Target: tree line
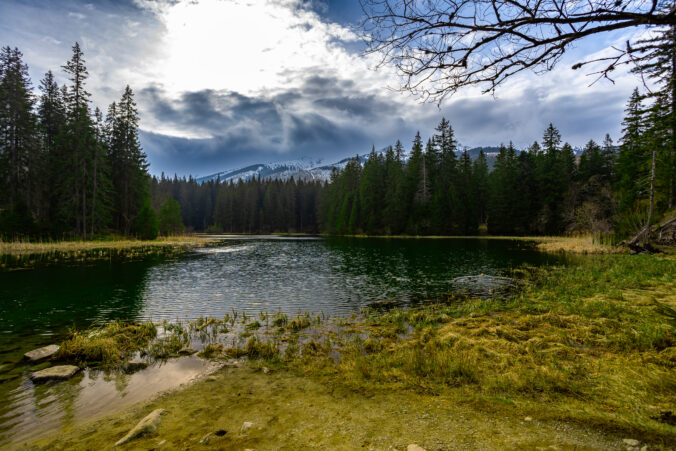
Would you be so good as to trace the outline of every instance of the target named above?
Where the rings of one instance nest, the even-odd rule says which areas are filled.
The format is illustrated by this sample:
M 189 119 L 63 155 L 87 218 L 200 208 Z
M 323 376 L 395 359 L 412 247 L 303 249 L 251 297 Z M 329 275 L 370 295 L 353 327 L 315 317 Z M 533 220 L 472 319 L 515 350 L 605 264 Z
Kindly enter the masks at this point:
M 483 150 L 473 159 L 467 151 L 460 152 L 452 125 L 444 118 L 425 142 L 417 132 L 408 151 L 399 140 L 383 152 L 372 150 L 364 163 L 357 157 L 342 170 L 333 172 L 328 183 L 287 180 L 210 181 L 202 184 L 191 178 L 149 177 L 146 156 L 140 146 L 138 132 L 139 118 L 132 90 L 127 85 L 119 101 L 110 104 L 105 115 L 92 105 L 86 83 L 88 75 L 82 51 L 76 42 L 71 59 L 62 66 L 69 83 L 59 87 L 51 70 L 46 73 L 35 96 L 20 50 L 3 47 L 0 52 L 0 204 L 0 237 L 89 238 L 112 233 L 147 238 L 186 231 L 242 233 L 290 232 L 344 234 L 474 235 L 479 233 L 524 235 L 575 232 L 613 232 L 626 237 L 673 207 L 676 195 L 675 86 L 673 70 L 674 52 L 668 45 L 674 38 L 670 35 L 658 65 L 652 60 L 637 64 L 637 71 L 652 78 L 659 89 L 642 96 L 636 89 L 628 102 L 619 146 L 614 144 L 608 135 L 601 145 L 590 139 L 578 157 L 551 123 L 539 141 L 520 151 L 511 143 L 500 146 L 491 169 Z
M 600 145 L 591 139 L 577 157 L 571 145 L 563 142 L 559 130 L 550 123 L 544 132 L 542 140 L 518 151 L 512 143 L 500 146 L 492 170 L 488 170 L 487 157 L 482 150 L 473 162 L 467 150 L 459 153 L 451 125 L 443 118 L 436 128 L 436 132 L 424 145 L 419 133 L 415 136 L 408 159 L 399 140 L 383 154 L 372 151 L 363 166 L 355 158 L 343 171 L 334 173 L 330 182 L 322 192 L 319 207 L 320 231 L 337 234 L 473 235 L 481 232 L 499 235 L 552 235 L 575 232 L 616 233 L 620 236 L 629 236 L 658 216 L 674 208 L 676 189 L 676 157 L 674 150 L 673 106 L 666 95 L 641 96 L 636 89 L 628 101 L 620 145 L 616 147 L 608 134 Z M 647 97 L 657 97 L 651 102 L 646 102 Z
M 148 164 L 139 142 L 138 132 L 139 118 L 132 90 L 127 85 L 119 101 L 111 103 L 105 115 L 96 107 L 92 108 L 90 94 L 86 88 L 88 74 L 83 53 L 76 42 L 72 48 L 72 57 L 62 67 L 69 83 L 59 86 L 51 69 L 40 82 L 38 95 L 34 94 L 23 55 L 17 48 L 3 47 L 0 51 L 0 189 L 0 236 L 7 238 L 25 237 L 90 239 L 100 234 L 114 232 L 128 235 L 152 233 L 157 226 L 155 213 L 150 209 Z
M 152 204 L 158 208 L 164 200 L 170 197 L 177 200 L 180 205 L 181 216 L 187 230 L 192 231 L 205 231 L 217 233 L 247 233 L 262 234 L 276 232 L 299 233 L 319 233 L 317 214 L 317 205 L 319 196 L 325 185 L 319 181 L 287 180 L 266 180 L 255 178 L 245 181 L 230 181 L 221 183 L 220 179 L 199 183 L 193 178 L 166 178 L 163 173 L 159 178 L 153 177 L 151 183 Z
M 676 164 L 673 152 L 673 135 L 669 128 L 668 102 L 650 101 L 635 90 L 628 102 L 619 146 L 607 134 L 602 144 L 589 140 L 579 155 L 562 138 L 558 129 L 550 123 L 540 140 L 520 151 L 511 143 L 499 147 L 491 169 L 483 149 L 474 159 L 467 151 L 459 151 L 453 127 L 443 118 L 426 143 L 417 132 L 409 152 L 399 140 L 383 152 L 372 150 L 365 162 L 357 156 L 342 169 L 333 172 L 328 183 L 253 179 L 239 182 L 214 180 L 201 184 L 192 178 L 153 178 L 151 183 L 152 203 L 157 209 L 168 196 L 179 202 L 183 222 L 189 230 L 236 233 L 301 232 L 310 233 L 392 235 L 473 235 L 483 233 L 517 235 L 550 235 L 579 232 L 612 233 L 627 237 L 645 225 L 651 202 L 652 156 L 656 156 L 653 204 L 656 215 L 674 208 L 674 179 Z

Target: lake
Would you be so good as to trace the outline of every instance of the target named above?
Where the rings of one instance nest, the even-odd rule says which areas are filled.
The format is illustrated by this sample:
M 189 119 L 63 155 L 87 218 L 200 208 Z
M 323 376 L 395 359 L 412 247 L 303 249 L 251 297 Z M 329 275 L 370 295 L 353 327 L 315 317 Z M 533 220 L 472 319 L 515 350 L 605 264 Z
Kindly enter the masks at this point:
M 93 406 L 102 392 L 110 391 L 108 403 L 122 405 L 135 399 L 132 388 L 149 385 L 148 374 L 161 381 L 157 368 L 151 368 L 142 375 L 130 377 L 122 381 L 89 371 L 72 382 L 35 387 L 26 377 L 30 368 L 20 363 L 23 352 L 60 340 L 72 326 L 83 328 L 111 320 L 187 320 L 208 316 L 221 317 L 233 311 L 252 313 L 280 311 L 291 315 L 306 311 L 334 316 L 348 315 L 375 301 L 395 300 L 404 304 L 441 298 L 452 289 L 451 280 L 459 276 L 479 274 L 498 275 L 521 265 L 545 265 L 561 263 L 561 257 L 536 252 L 529 243 L 515 240 L 479 239 L 393 239 L 250 237 L 223 237 L 219 247 L 201 249 L 175 261 L 100 264 L 76 267 L 60 267 L 0 273 L 0 447 L 19 432 L 30 431 L 30 426 L 51 421 L 54 428 L 96 411 Z M 186 359 L 172 380 L 184 381 L 189 375 L 203 370 L 204 363 Z M 67 399 L 67 415 L 63 412 L 62 399 Z

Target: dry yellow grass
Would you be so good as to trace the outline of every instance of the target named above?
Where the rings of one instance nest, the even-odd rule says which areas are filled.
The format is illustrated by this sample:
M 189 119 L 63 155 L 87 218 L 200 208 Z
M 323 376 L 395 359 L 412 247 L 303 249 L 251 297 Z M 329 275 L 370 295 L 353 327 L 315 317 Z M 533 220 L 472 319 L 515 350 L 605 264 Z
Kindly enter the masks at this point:
M 524 237 L 523 239 L 537 242 L 537 248 L 542 251 L 553 253 L 561 252 L 565 253 L 586 254 L 600 254 L 625 253 L 626 249 L 618 246 L 614 246 L 600 243 L 599 240 L 591 235 L 585 235 L 583 236 L 559 237 Z
M 413 236 L 407 235 L 385 236 L 351 235 L 349 237 L 361 238 L 416 239 L 466 239 L 470 240 L 474 239 L 485 240 L 512 240 L 532 242 L 536 243 L 537 249 L 544 252 L 557 253 L 592 254 L 608 254 L 627 253 L 626 249 L 621 247 L 602 243 L 600 238 L 591 235 L 569 236 L 438 236 L 434 235 L 424 236 Z
M 168 237 L 162 237 L 155 240 L 139 240 L 133 239 L 90 241 L 66 241 L 44 242 L 12 241 L 4 241 L 0 240 L 0 255 L 15 255 L 15 256 L 52 253 L 56 252 L 67 253 L 106 249 L 116 249 L 120 250 L 137 248 L 142 247 L 155 247 L 176 246 L 199 247 L 203 246 L 214 240 L 208 238 L 195 236 L 170 236 Z

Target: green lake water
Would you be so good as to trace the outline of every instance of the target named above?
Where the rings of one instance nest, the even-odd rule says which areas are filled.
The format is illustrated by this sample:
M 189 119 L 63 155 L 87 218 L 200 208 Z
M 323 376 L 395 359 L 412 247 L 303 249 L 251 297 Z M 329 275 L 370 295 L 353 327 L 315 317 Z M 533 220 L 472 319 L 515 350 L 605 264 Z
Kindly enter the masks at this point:
M 21 362 L 21 354 L 36 347 L 59 341 L 72 326 L 82 328 L 112 320 L 185 320 L 209 316 L 220 317 L 233 311 L 252 313 L 281 311 L 290 314 L 307 311 L 337 316 L 348 315 L 375 301 L 395 300 L 403 304 L 441 298 L 452 289 L 451 279 L 461 276 L 480 274 L 499 275 L 517 266 L 561 264 L 561 258 L 537 252 L 527 243 L 520 241 L 484 239 L 335 239 L 260 237 L 226 237 L 219 247 L 203 249 L 177 260 L 159 262 L 107 263 L 75 267 L 59 267 L 0 273 L 0 448 L 16 435 L 49 420 L 53 427 L 69 423 L 91 409 L 97 397 L 91 386 L 98 386 L 98 394 L 113 386 L 110 403 L 134 387 L 152 383 L 136 375 L 124 380 L 90 372 L 66 383 L 34 387 L 27 377 L 31 368 Z M 203 369 L 197 361 L 185 360 L 187 366 L 196 373 Z M 65 409 L 59 399 L 67 399 L 70 407 Z M 179 368 L 175 380 L 186 378 Z

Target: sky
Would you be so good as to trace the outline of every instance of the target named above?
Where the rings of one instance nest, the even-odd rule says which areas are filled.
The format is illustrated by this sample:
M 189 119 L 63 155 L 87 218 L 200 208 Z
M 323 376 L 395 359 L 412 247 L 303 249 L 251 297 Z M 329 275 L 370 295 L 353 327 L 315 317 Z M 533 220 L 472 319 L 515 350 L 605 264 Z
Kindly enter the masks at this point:
M 357 27 L 362 13 L 358 0 L 138 0 L 102 1 L 56 0 L 52 1 L 2 0 L 0 7 L 0 44 L 21 49 L 35 88 L 50 68 L 62 84 L 66 80 L 60 67 L 70 58 L 73 42 L 80 42 L 89 72 L 88 86 L 93 104 L 105 111 L 110 103 L 119 99 L 127 83 L 133 89 L 140 113 L 140 140 L 149 160 L 151 173 L 202 176 L 247 165 L 307 158 L 328 163 L 390 145 L 400 139 L 407 149 L 418 129 L 425 140 L 443 116 L 451 122 L 461 146 L 494 146 L 511 141 L 520 149 L 539 139 L 550 121 L 573 146 L 583 146 L 590 138 L 600 142 L 608 132 L 615 141 L 620 137 L 623 112 L 631 91 L 641 83 L 633 74 L 616 73 L 615 84 L 605 81 L 589 86 L 592 79 L 579 70 L 571 71 L 571 65 L 594 55 L 605 55 L 613 44 L 621 46 L 631 35 L 625 31 L 589 37 L 570 50 L 553 70 L 543 75 L 524 73 L 508 82 L 492 96 L 464 90 L 441 103 L 422 103 L 418 98 L 397 89 L 402 81 L 392 67 L 377 68 L 378 55 L 365 55 Z

